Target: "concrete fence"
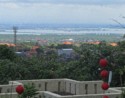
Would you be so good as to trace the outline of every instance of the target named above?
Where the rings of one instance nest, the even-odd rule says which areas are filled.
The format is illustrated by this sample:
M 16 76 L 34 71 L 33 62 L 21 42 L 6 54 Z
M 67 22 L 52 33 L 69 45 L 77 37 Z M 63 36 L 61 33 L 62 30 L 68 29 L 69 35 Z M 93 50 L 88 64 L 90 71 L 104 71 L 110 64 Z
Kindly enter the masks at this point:
M 120 98 L 121 92 L 121 90 L 115 88 L 111 88 L 105 92 L 101 89 L 101 87 L 102 81 L 79 81 L 68 79 L 42 79 L 38 80 L 24 80 L 10 81 L 8 85 L 0 85 L 0 98 L 18 98 L 18 96 L 15 90 L 16 86 L 19 85 L 32 85 L 37 89 L 39 94 L 33 98 L 102 98 L 103 95 L 107 95 L 111 97 L 109 98 Z M 66 93 L 70 95 L 58 95 L 61 93 Z
M 65 92 L 70 93 L 75 95 L 84 94 L 94 94 L 101 93 L 103 92 L 101 88 L 102 81 L 77 81 L 69 79 L 45 79 L 41 80 L 21 80 L 17 81 L 19 82 L 26 85 L 34 85 L 36 89 L 38 89 L 39 91 L 43 91 L 58 92 Z

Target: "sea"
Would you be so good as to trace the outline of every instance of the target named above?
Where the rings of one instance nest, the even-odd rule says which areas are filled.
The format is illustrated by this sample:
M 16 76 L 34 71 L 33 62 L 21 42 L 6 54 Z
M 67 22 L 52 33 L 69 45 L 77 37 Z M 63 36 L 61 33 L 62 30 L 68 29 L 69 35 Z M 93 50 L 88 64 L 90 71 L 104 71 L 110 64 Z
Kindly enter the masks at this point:
M 0 34 L 13 34 L 13 27 L 16 27 L 17 29 L 17 34 L 21 35 L 25 35 L 25 34 L 29 35 L 33 35 L 50 34 L 69 34 L 67 35 L 72 34 L 70 35 L 78 34 L 76 35 L 83 34 L 87 34 L 91 33 L 96 34 L 119 34 L 121 35 L 125 34 L 125 27 L 119 25 L 113 24 L 0 24 Z

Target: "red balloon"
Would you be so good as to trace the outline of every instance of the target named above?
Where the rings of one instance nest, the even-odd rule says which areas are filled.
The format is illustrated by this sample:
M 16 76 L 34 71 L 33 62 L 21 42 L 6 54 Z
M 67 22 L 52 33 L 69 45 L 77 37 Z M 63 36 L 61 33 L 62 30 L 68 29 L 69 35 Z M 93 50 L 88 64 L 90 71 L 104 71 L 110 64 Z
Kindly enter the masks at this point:
M 107 90 L 109 87 L 108 83 L 104 82 L 101 87 L 102 87 L 103 90 Z
M 99 64 L 100 65 L 103 67 L 106 67 L 108 63 L 109 62 L 105 59 L 100 59 Z
M 108 77 L 108 73 L 109 74 L 107 70 L 102 70 L 100 74 L 102 78 L 104 78 Z
M 110 98 L 106 95 L 104 95 L 103 98 Z
M 18 85 L 16 88 L 16 92 L 19 94 L 22 94 L 24 91 L 24 87 L 22 85 Z

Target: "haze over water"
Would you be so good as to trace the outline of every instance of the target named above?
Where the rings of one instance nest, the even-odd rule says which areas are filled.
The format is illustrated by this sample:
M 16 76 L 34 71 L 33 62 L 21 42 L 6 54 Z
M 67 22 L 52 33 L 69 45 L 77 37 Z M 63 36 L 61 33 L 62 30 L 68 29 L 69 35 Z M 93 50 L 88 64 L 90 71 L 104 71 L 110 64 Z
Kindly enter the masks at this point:
M 74 24 L 20 24 L 22 25 L 17 24 L 16 25 L 18 28 L 18 33 L 16 34 L 30 34 L 34 35 L 47 34 L 86 34 L 90 33 L 101 34 L 125 34 L 125 29 L 118 25 L 90 25 L 76 24 L 72 25 Z M 5 24 L 7 25 L 3 24 L 5 25 L 0 25 L 0 34 L 13 34 L 13 30 L 12 29 L 13 25 L 7 24 L 9 25 Z

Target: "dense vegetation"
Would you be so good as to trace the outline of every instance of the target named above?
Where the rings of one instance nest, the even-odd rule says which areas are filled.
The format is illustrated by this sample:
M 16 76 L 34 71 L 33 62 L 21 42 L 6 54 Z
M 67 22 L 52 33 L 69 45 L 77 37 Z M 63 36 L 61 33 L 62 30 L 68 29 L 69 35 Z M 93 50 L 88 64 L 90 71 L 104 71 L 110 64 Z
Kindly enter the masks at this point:
M 40 39 L 45 40 L 47 40 L 48 43 L 58 43 L 63 40 L 66 39 L 73 39 L 77 42 L 81 42 L 91 40 L 95 40 L 93 41 L 98 40 L 102 41 L 104 40 L 108 42 L 117 42 L 121 40 L 122 36 L 122 34 L 97 34 L 93 33 L 87 34 L 88 33 L 84 34 L 85 33 L 81 34 L 77 34 L 77 31 L 76 34 L 46 34 L 36 35 L 28 34 L 30 35 L 26 34 L 22 35 L 21 34 L 17 35 L 17 38 L 18 42 L 22 42 L 26 41 L 26 42 L 28 41 L 35 42 Z M 13 42 L 13 36 L 14 38 L 13 34 L 0 34 L 0 41 Z
M 43 79 L 62 78 L 67 78 L 79 80 L 97 80 L 101 79 L 99 74 L 100 72 L 99 68 L 100 70 L 99 62 L 100 58 L 105 58 L 107 59 L 109 63 L 107 68 L 108 70 L 112 70 L 113 72 L 112 86 L 121 86 L 125 85 L 125 60 L 125 43 L 124 41 L 117 44 L 119 45 L 115 47 L 107 45 L 105 42 L 102 42 L 102 43 L 98 45 L 82 44 L 78 47 L 79 46 L 72 46 L 72 47 L 79 56 L 79 59 L 66 61 L 59 61 L 58 58 L 59 58 L 56 52 L 55 51 L 57 47 L 53 46 L 49 46 L 43 49 L 44 48 L 41 48 L 42 52 L 41 51 L 40 55 L 32 57 L 32 58 L 16 56 L 13 50 L 6 46 L 0 46 L 0 83 L 3 84 L 8 83 L 9 80 L 28 79 Z M 43 53 L 49 48 L 50 51 L 46 53 L 46 55 Z

